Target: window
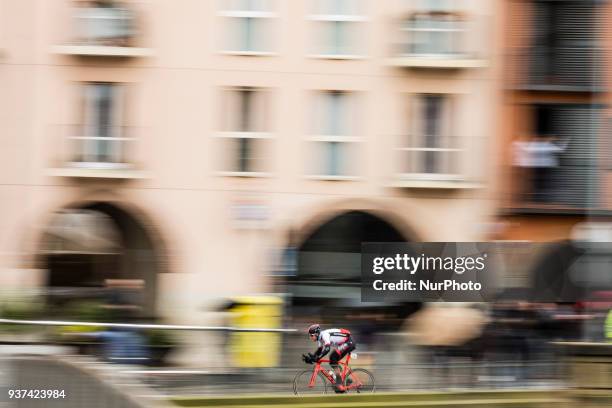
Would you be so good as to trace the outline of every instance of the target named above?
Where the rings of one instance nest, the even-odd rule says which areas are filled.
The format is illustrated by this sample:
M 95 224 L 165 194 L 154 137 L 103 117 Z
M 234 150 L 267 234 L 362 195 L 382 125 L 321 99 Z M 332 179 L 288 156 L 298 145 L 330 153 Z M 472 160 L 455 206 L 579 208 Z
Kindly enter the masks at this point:
M 598 45 L 598 27 L 596 2 L 570 0 L 566 1 L 534 1 L 533 37 L 531 51 L 531 71 L 530 80 L 532 85 L 567 86 L 582 88 L 591 88 L 598 80 L 598 56 L 601 52 Z
M 130 139 L 124 136 L 125 127 L 123 125 L 123 85 L 115 83 L 88 83 L 83 86 L 83 117 L 82 125 L 77 126 L 78 134 L 72 137 L 76 145 L 74 162 L 85 164 L 89 166 L 99 166 L 126 164 L 125 150 L 126 144 Z
M 402 170 L 402 174 L 411 177 L 417 176 L 423 178 L 444 179 L 461 177 L 460 166 L 460 156 L 463 150 L 460 143 L 461 139 L 458 135 L 452 133 L 455 129 L 452 123 L 452 99 L 449 95 L 441 94 L 424 94 L 411 97 L 410 133 L 404 139 L 404 146 L 400 148 Z
M 310 171 L 313 175 L 328 178 L 345 178 L 354 176 L 354 152 L 356 139 L 355 134 L 355 96 L 352 92 L 340 91 L 323 91 L 315 95 L 314 123 L 313 136 L 311 136 L 312 157 Z
M 355 0 L 314 0 L 314 10 L 311 20 L 313 20 L 315 29 L 315 42 L 312 54 L 320 56 L 339 57 L 354 57 L 359 55 L 362 51 L 362 37 L 364 17 L 361 8 L 361 1 Z
M 247 175 L 261 174 L 267 170 L 266 162 L 270 135 L 269 130 L 269 91 L 261 88 L 246 87 L 228 88 L 223 91 L 222 130 L 221 134 L 222 148 L 226 154 L 222 159 L 222 171 L 232 173 Z
M 463 22 L 458 20 L 455 15 L 448 13 L 435 13 L 419 13 L 414 15 L 404 22 L 402 29 L 403 38 L 402 43 L 402 54 L 415 55 L 455 56 L 464 52 L 463 44 L 462 44 L 464 33 Z
M 328 91 L 322 93 L 319 100 L 320 106 L 319 117 L 317 123 L 319 130 L 317 133 L 321 135 L 338 136 L 347 135 L 349 127 L 348 103 L 349 95 L 347 92 L 337 91 Z
M 554 106 L 548 105 L 534 105 L 535 123 L 535 133 L 540 136 L 548 136 L 554 134 L 553 127 L 555 111 Z
M 223 46 L 224 51 L 233 53 L 256 54 L 264 54 L 272 52 L 272 19 L 276 15 L 272 12 L 272 0 L 223 0 L 224 10 L 220 13 L 224 20 L 224 25 L 226 29 L 225 42 Z

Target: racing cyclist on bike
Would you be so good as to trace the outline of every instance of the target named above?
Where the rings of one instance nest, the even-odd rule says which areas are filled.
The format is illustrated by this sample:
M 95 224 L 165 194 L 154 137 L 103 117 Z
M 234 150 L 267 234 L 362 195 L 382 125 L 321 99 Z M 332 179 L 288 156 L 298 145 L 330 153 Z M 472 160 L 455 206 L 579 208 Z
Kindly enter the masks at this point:
M 311 364 L 317 362 L 331 351 L 329 359 L 331 368 L 335 374 L 335 379 L 334 387 L 339 392 L 344 392 L 346 389 L 342 382 L 342 378 L 340 366 L 338 362 L 348 354 L 353 351 L 356 347 L 349 330 L 343 329 L 334 329 L 321 330 L 320 324 L 313 324 L 308 329 L 308 333 L 312 341 L 318 342 L 318 347 L 315 353 L 309 353 L 303 356 L 305 362 Z

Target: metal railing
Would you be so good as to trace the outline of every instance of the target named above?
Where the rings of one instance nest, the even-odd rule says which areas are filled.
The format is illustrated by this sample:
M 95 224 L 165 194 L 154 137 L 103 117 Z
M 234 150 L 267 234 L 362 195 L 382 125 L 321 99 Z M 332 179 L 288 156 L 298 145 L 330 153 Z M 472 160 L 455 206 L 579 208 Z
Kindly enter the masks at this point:
M 281 333 L 288 333 L 297 332 L 297 329 L 269 328 L 246 328 L 223 326 L 178 325 L 150 324 L 113 323 L 97 322 L 68 321 L 48 320 L 29 320 L 7 319 L 0 319 L 0 323 L 9 324 L 29 325 L 40 326 L 79 326 L 96 327 L 119 328 L 142 329 L 184 330 L 191 331 L 221 331 L 244 332 L 257 332 L 268 333 L 272 332 Z
M 94 128 L 86 125 L 59 125 L 62 150 L 60 154 L 61 165 L 69 165 L 73 167 L 109 169 L 133 167 L 136 160 L 136 145 L 137 139 L 135 135 L 138 128 L 130 126 L 110 126 Z
M 378 391 L 470 389 L 477 390 L 496 388 L 535 389 L 559 389 L 567 386 L 568 373 L 565 361 L 553 346 L 545 348 L 525 359 L 507 354 L 493 353 L 474 358 L 465 355 L 440 353 L 432 348 L 412 344 L 409 336 L 396 333 L 380 333 L 368 344 L 358 343 L 357 356 L 351 365 L 369 369 L 374 373 Z M 100 374 L 102 380 L 112 385 L 115 380 L 120 383 L 147 384 L 156 391 L 166 395 L 205 394 L 233 394 L 279 392 L 288 393 L 293 376 L 297 371 L 308 367 L 301 362 L 300 355 L 313 348 L 313 344 L 303 335 L 292 329 L 277 329 L 166 325 L 108 324 L 95 322 L 97 326 L 143 328 L 160 328 L 169 330 L 242 331 L 264 331 L 284 333 L 282 345 L 282 360 L 277 367 L 263 368 L 238 368 L 227 365 L 219 367 L 159 367 L 155 368 L 102 363 L 98 360 L 71 355 L 52 357 L 76 365 L 81 365 Z M 59 370 L 54 376 L 59 384 L 75 384 L 75 389 L 92 389 L 86 372 L 72 377 Z M 46 363 L 42 362 L 35 370 L 35 363 L 19 368 L 23 374 L 20 378 L 29 378 L 33 375 L 46 373 Z M 77 322 L 43 321 L 21 321 L 22 324 L 72 324 Z M 217 349 L 208 341 L 199 346 L 206 346 L 206 353 L 214 353 Z M 102 385 L 94 385 L 101 394 L 114 394 Z M 2 319 L 0 323 L 17 323 L 13 320 Z M 190 353 L 194 353 L 199 348 L 192 348 Z M 29 381 L 21 385 L 36 384 Z
M 452 12 L 460 10 L 465 6 L 465 1 L 461 0 L 417 0 L 412 2 L 414 9 L 420 12 Z
M 86 45 L 125 46 L 131 45 L 133 38 L 136 34 L 134 16 L 130 10 L 120 7 L 83 7 L 74 9 L 74 17 L 75 21 L 77 42 Z
M 532 46 L 516 50 L 512 54 L 513 63 L 515 72 L 511 79 L 512 86 L 516 89 L 534 89 L 568 91 L 580 91 L 597 92 L 605 89 L 604 83 L 599 72 L 601 71 L 600 62 L 601 49 L 596 47 L 568 47 L 546 48 Z
M 465 149 L 451 148 L 413 147 L 397 148 L 397 150 L 400 155 L 400 175 L 407 177 L 418 177 L 423 178 L 426 176 L 437 179 L 459 179 L 465 176 L 461 171 L 461 159 Z
M 405 28 L 402 30 L 408 39 L 403 41 L 401 45 L 400 55 L 405 56 L 421 56 L 455 58 L 460 58 L 466 55 L 462 48 L 460 38 L 465 31 L 458 29 L 415 28 Z

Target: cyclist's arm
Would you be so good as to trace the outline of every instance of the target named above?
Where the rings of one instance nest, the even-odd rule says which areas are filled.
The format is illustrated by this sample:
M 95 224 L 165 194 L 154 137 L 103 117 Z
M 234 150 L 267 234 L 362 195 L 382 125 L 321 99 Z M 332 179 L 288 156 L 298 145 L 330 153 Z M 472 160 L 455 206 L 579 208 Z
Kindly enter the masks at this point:
M 319 347 L 315 352 L 313 358 L 316 362 L 317 361 L 326 355 L 330 350 L 330 344 L 326 344 L 326 345 Z

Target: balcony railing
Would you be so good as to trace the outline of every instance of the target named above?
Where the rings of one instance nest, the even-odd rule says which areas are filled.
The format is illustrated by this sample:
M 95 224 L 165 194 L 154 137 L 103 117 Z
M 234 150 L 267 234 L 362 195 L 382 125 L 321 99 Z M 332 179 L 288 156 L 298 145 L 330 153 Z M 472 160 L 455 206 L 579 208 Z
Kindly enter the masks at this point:
M 411 19 L 404 22 L 400 28 L 400 38 L 396 54 L 392 60 L 392 65 L 417 68 L 462 68 L 481 67 L 485 65 L 485 60 L 476 58 L 470 43 L 470 37 L 474 35 L 470 30 L 474 29 L 471 24 L 461 20 L 430 18 L 432 19 Z
M 139 160 L 137 156 L 136 141 L 136 128 L 127 126 L 116 126 L 94 129 L 85 125 L 67 125 L 59 127 L 61 139 L 61 149 L 55 157 L 55 173 L 65 176 L 86 177 L 97 177 L 104 171 L 110 171 L 108 176 L 103 175 L 100 177 L 133 178 L 135 174 L 127 174 L 138 168 Z
M 421 12 L 437 12 L 444 13 L 460 11 L 465 5 L 465 0 L 415 0 L 411 2 L 411 4 L 414 10 Z
M 133 140 L 131 138 L 123 137 L 89 136 L 76 136 L 71 138 L 74 148 L 74 157 L 70 163 L 76 166 L 109 168 L 126 167 L 130 166 L 127 156 L 127 152 L 129 145 Z
M 93 45 L 130 46 L 136 31 L 135 30 L 134 17 L 132 12 L 125 8 L 119 8 L 115 7 L 111 8 L 93 7 L 95 8 L 77 8 L 75 11 L 75 17 L 79 42 L 84 44 Z
M 512 173 L 516 189 L 509 206 L 514 211 L 535 212 L 584 211 L 598 209 L 600 202 L 600 172 L 595 166 L 591 168 L 578 166 L 563 165 L 558 167 L 547 169 L 513 167 Z
M 426 55 L 439 57 L 450 56 L 460 56 L 464 55 L 463 46 L 465 34 L 465 30 L 460 24 L 453 22 L 453 24 L 444 24 L 418 25 L 408 24 L 400 29 L 403 34 L 404 40 L 401 46 L 401 55 Z
M 469 139 L 455 136 L 437 137 L 437 146 L 424 146 L 418 143 L 414 143 L 396 148 L 395 165 L 395 178 L 394 185 L 398 187 L 415 188 L 439 188 L 446 189 L 473 188 L 478 186 L 476 176 L 477 161 L 469 162 L 470 153 L 476 155 L 476 147 L 468 145 Z M 423 137 L 411 137 L 409 141 L 423 140 Z
M 459 163 L 464 149 L 422 147 L 406 147 L 397 149 L 401 156 L 402 170 L 400 174 L 404 176 L 411 177 L 438 179 L 458 179 L 462 178 L 459 167 Z
M 601 70 L 599 60 L 602 50 L 592 47 L 588 48 L 574 47 L 561 47 L 553 49 L 547 49 L 536 47 L 532 47 L 518 54 L 518 63 L 528 68 L 528 75 L 518 80 L 516 84 L 518 88 L 522 88 L 538 90 L 583 91 L 589 92 L 602 90 Z
M 148 55 L 148 50 L 138 46 L 140 34 L 136 22 L 136 15 L 134 11 L 125 7 L 115 6 L 111 7 L 77 7 L 73 9 L 73 17 L 71 38 L 63 45 L 56 47 L 56 52 L 63 54 L 86 56 L 112 56 L 123 57 Z

